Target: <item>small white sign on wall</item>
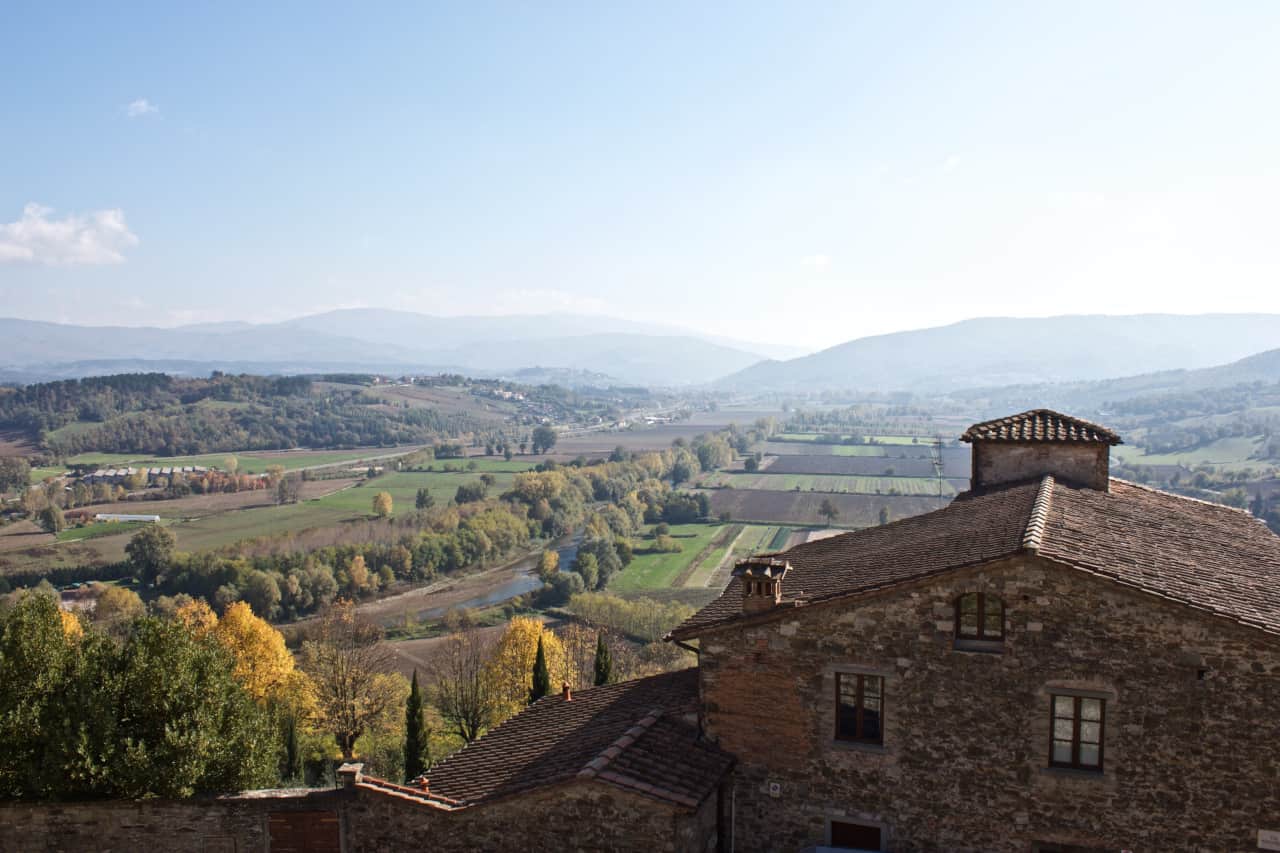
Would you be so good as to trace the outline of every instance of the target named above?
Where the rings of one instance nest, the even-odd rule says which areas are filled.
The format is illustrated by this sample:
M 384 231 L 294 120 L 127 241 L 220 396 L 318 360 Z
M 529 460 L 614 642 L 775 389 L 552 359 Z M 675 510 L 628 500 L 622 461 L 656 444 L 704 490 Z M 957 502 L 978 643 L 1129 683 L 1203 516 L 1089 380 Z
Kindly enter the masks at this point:
M 1258 832 L 1258 849 L 1272 851 L 1280 851 L 1280 830 L 1264 830 L 1260 829 Z

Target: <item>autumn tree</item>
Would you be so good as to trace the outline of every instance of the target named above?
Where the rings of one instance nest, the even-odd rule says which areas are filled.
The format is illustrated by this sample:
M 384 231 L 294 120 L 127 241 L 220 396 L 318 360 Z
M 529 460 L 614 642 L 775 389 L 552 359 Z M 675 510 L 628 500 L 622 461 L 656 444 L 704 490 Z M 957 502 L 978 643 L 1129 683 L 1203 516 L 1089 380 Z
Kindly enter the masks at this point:
M 404 756 L 404 779 L 408 782 L 421 775 L 430 763 L 428 734 L 425 723 L 422 698 L 419 686 L 417 670 L 415 669 L 412 676 L 410 693 L 406 702 L 406 710 Z
M 314 682 L 320 725 L 333 736 L 345 760 L 351 761 L 356 740 L 378 723 L 396 696 L 395 680 L 389 673 L 395 657 L 383 642 L 381 629 L 357 614 L 354 604 L 348 600 L 339 600 L 320 617 L 314 637 L 303 644 L 303 667 Z
M 387 518 L 392 514 L 393 506 L 393 499 L 389 492 L 383 491 L 376 494 L 373 499 L 372 506 L 374 515 L 380 518 Z
M 66 523 L 62 510 L 54 504 L 50 504 L 38 512 L 37 519 L 38 524 L 47 532 L 56 534 L 65 529 Z
M 515 714 L 529 702 L 534 690 L 533 676 L 538 650 L 541 644 L 547 672 L 564 672 L 564 649 L 558 638 L 536 618 L 517 616 L 510 620 L 486 667 L 496 695 L 499 719 L 505 719 Z M 576 677 L 564 679 L 576 683 Z
M 537 568 L 537 572 L 540 579 L 544 584 L 551 583 L 555 576 L 559 570 L 559 555 L 557 551 L 550 549 L 546 549 L 540 554 Z
M 131 623 L 145 615 L 146 607 L 137 593 L 122 586 L 108 585 L 103 587 L 95 602 L 92 614 L 93 622 L 109 634 L 120 636 L 126 634 Z
M 223 464 L 224 469 L 228 475 L 234 477 L 237 473 L 239 469 L 239 460 L 234 456 L 229 456 L 224 459 Z
M 451 619 L 453 630 L 446 639 L 443 647 L 432 659 L 431 667 L 433 700 L 441 715 L 453 728 L 457 735 L 466 742 L 472 742 L 498 721 L 498 697 L 487 667 L 489 644 L 479 630 L 465 618 Z
M 172 532 L 158 524 L 149 524 L 133 536 L 125 547 L 125 551 L 134 570 L 147 585 L 155 583 L 172 562 L 176 544 L 176 540 Z

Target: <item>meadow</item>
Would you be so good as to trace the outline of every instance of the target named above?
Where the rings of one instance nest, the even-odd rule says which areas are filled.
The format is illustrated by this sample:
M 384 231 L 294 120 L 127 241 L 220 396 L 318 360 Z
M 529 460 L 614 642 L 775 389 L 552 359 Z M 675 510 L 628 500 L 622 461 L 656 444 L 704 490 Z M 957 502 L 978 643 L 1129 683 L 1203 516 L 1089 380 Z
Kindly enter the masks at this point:
M 333 451 L 294 450 L 217 453 L 170 457 L 161 457 L 122 453 L 84 453 L 68 458 L 67 464 L 104 467 L 151 467 L 198 466 L 225 469 L 227 459 L 235 457 L 240 473 L 256 474 L 264 473 L 269 466 L 280 465 L 287 471 L 367 461 L 374 462 L 406 454 L 419 448 L 413 446 L 396 448 L 366 448 L 357 450 Z M 66 465 L 32 469 L 31 482 L 39 482 L 47 477 L 61 475 L 67 471 Z
M 639 539 L 634 541 L 635 557 L 629 566 L 611 578 L 608 589 L 612 592 L 626 593 L 670 587 L 678 576 L 694 562 L 721 529 L 723 525 L 709 524 L 671 525 L 671 534 L 682 547 L 682 551 L 678 553 L 647 553 L 643 552 L 653 540 Z
M 706 475 L 699 481 L 702 487 L 716 489 L 743 489 L 877 495 L 939 495 L 939 482 L 933 477 L 862 476 L 815 474 L 775 474 L 767 470 L 757 474 L 716 472 Z M 944 479 L 941 484 L 942 496 L 949 497 L 956 495 L 955 483 Z
M 1264 437 L 1225 437 L 1198 447 L 1172 453 L 1150 454 L 1141 451 L 1137 445 L 1119 445 L 1112 449 L 1113 455 L 1129 465 L 1181 465 L 1187 467 L 1199 465 L 1208 465 L 1231 470 L 1249 468 L 1264 468 L 1273 463 L 1253 458 L 1263 449 Z

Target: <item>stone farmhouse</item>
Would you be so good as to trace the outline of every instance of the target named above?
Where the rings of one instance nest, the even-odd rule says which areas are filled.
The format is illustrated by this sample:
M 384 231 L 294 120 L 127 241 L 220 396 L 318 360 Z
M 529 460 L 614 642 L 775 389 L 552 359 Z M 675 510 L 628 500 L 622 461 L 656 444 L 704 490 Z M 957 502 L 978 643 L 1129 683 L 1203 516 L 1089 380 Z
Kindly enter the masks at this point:
M 0 805 L 0 822 L 15 850 L 96 849 L 391 851 L 397 850 L 890 851 L 897 853 L 1101 853 L 1105 851 L 1239 851 L 1280 849 L 1280 540 L 1247 513 L 1110 479 L 1109 450 L 1121 438 L 1103 427 L 1042 409 L 975 425 L 962 438 L 973 446 L 973 488 L 942 510 L 744 560 L 721 596 L 672 632 L 668 639 L 697 649 L 699 665 L 688 670 L 543 699 L 405 787 L 362 775 L 359 766 L 343 767 L 344 787 L 324 792 L 256 792 L 212 801 L 86 804 L 72 806 Z

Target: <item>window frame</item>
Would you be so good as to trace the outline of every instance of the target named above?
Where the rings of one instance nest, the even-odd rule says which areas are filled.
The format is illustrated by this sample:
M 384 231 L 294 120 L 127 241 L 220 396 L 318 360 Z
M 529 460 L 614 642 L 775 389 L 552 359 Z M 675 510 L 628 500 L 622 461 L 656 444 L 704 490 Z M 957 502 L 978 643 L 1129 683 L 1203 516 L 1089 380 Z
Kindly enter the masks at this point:
M 841 850 L 862 851 L 866 850 L 883 851 L 887 840 L 887 826 L 881 822 L 845 817 L 832 818 L 828 817 L 826 823 L 826 846 Z M 875 831 L 879 840 L 875 848 L 860 847 L 856 848 L 837 846 L 835 838 L 837 825 L 852 827 Z
M 839 742 L 884 745 L 885 711 L 885 695 L 886 679 L 882 674 L 836 671 L 834 675 L 834 737 Z M 841 733 L 842 679 L 855 679 L 855 733 L 852 735 Z M 876 737 L 865 736 L 864 716 L 866 709 L 866 679 L 875 679 L 879 682 L 878 705 L 876 709 L 878 723 Z
M 1005 628 L 1006 622 L 1005 604 L 1001 597 L 983 592 L 972 591 L 962 594 L 955 599 L 954 608 L 954 634 L 956 643 L 975 643 L 987 645 L 1002 645 L 1005 640 L 1006 632 Z M 971 596 L 976 597 L 977 601 L 976 617 L 977 621 L 977 633 L 971 636 L 964 634 L 962 630 L 963 602 Z M 999 604 L 1000 628 L 998 634 L 988 634 L 986 628 L 987 599 L 993 600 Z
M 1106 713 L 1107 699 L 1103 697 L 1050 692 L 1049 739 L 1049 767 L 1054 768 L 1100 774 L 1104 771 L 1105 761 Z M 1096 765 L 1080 762 L 1081 743 L 1093 746 L 1093 742 L 1082 742 L 1080 733 L 1082 722 L 1095 722 L 1082 720 L 1082 705 L 1083 701 L 1095 701 L 1099 703 L 1098 732 L 1098 756 Z M 1058 720 L 1067 718 L 1058 716 L 1056 711 L 1058 699 L 1068 699 L 1072 701 L 1072 716 L 1071 761 L 1058 761 L 1055 756 L 1055 745 L 1063 740 L 1055 736 L 1055 727 Z

